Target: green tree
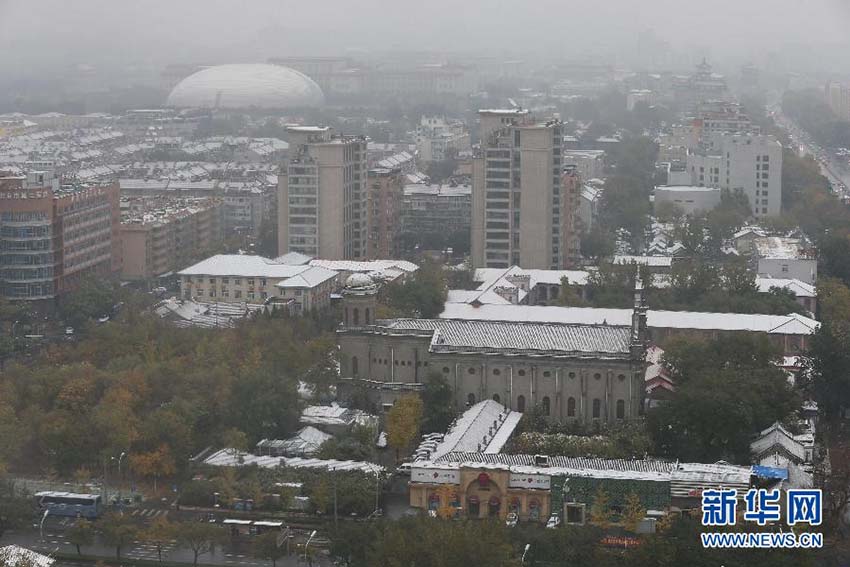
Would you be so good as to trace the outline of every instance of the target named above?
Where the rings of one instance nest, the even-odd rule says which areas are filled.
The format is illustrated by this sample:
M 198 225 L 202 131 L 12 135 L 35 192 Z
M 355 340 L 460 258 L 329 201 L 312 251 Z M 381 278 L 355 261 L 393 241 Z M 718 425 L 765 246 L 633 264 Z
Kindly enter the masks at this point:
M 425 261 L 415 273 L 403 282 L 394 282 L 386 286 L 386 290 L 382 294 L 388 306 L 406 316 L 416 316 L 426 318 L 435 318 L 443 311 L 447 293 L 447 289 L 445 275 L 440 265 L 430 261 Z
M 611 232 L 597 224 L 589 231 L 582 234 L 580 240 L 580 249 L 583 256 L 597 263 L 600 259 L 611 257 L 615 252 L 616 247 L 615 238 Z
M 769 342 L 767 338 L 742 335 L 707 342 L 681 338 L 668 345 L 664 362 L 676 382 L 676 392 L 672 399 L 647 412 L 647 426 L 658 454 L 687 461 L 710 462 L 721 460 L 743 463 L 750 461 L 749 446 L 751 436 L 776 421 L 782 421 L 800 405 L 795 392 L 788 386 L 785 374 L 778 364 L 780 354 Z
M 285 556 L 285 550 L 277 544 L 278 533 L 273 531 L 269 531 L 257 537 L 254 543 L 254 552 L 255 556 L 261 559 L 269 559 L 272 563 L 272 567 L 276 567 L 276 561 Z
M 426 433 L 435 432 L 445 432 L 455 417 L 452 389 L 446 378 L 440 372 L 432 371 L 428 375 L 425 387 L 422 395 L 424 418 L 422 425 L 422 431 Z
M 106 545 L 115 547 L 117 560 L 121 562 L 121 554 L 122 548 L 131 543 L 136 538 L 138 531 L 135 525 L 127 517 L 113 512 L 109 512 L 103 516 L 100 522 L 103 540 Z
M 387 414 L 386 423 L 388 444 L 395 450 L 397 461 L 401 451 L 408 449 L 419 434 L 421 421 L 423 413 L 423 403 L 417 395 L 407 395 L 398 399 Z
M 179 544 L 189 548 L 193 554 L 193 565 L 197 565 L 200 556 L 212 552 L 216 544 L 221 541 L 223 536 L 221 528 L 205 522 L 183 522 L 176 525 L 175 534 Z
M 139 539 L 150 544 L 156 549 L 158 562 L 162 564 L 162 556 L 165 546 L 169 544 L 175 537 L 175 526 L 164 517 L 158 517 L 146 528 L 139 533 Z
M 108 280 L 92 278 L 84 279 L 76 290 L 65 297 L 60 306 L 62 316 L 66 323 L 75 327 L 79 327 L 89 320 L 110 314 L 116 301 L 113 285 Z
M 65 533 L 66 537 L 71 544 L 75 546 L 79 556 L 81 554 L 81 547 L 91 545 L 94 540 L 94 529 L 92 525 L 88 520 L 82 519 L 78 519 Z

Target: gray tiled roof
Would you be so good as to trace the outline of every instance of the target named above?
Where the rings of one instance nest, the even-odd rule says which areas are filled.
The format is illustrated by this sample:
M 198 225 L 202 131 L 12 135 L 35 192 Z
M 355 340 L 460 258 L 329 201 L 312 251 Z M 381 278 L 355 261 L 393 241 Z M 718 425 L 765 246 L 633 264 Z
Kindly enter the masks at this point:
M 395 331 L 435 331 L 430 346 L 431 352 L 497 352 L 501 354 L 566 356 L 599 355 L 616 358 L 625 358 L 629 357 L 630 328 L 625 326 L 602 326 L 463 320 L 435 319 L 397 319 L 384 322 L 387 327 Z

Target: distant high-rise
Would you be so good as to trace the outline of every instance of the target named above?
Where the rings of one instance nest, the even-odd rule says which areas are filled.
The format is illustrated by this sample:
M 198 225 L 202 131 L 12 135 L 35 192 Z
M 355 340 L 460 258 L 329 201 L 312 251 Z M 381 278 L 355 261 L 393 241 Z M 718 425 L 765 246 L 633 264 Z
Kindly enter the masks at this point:
M 367 256 L 367 143 L 364 137 L 334 136 L 328 127 L 294 126 L 287 129 L 290 145 L 288 162 L 279 180 L 278 195 L 278 248 L 280 255 L 293 251 L 320 258 L 331 259 L 361 259 Z
M 368 171 L 368 199 L 367 215 L 368 237 L 367 256 L 372 259 L 386 259 L 396 257 L 396 244 L 401 226 L 401 206 L 403 195 L 402 172 L 398 169 L 375 168 Z
M 475 267 L 507 267 L 515 265 L 531 269 L 561 269 L 570 265 L 575 247 L 569 242 L 573 223 L 572 215 L 578 204 L 564 194 L 562 172 L 562 126 L 558 120 L 536 121 L 526 109 L 480 110 L 480 148 L 473 164 L 472 260 Z M 571 177 L 565 180 L 572 183 Z

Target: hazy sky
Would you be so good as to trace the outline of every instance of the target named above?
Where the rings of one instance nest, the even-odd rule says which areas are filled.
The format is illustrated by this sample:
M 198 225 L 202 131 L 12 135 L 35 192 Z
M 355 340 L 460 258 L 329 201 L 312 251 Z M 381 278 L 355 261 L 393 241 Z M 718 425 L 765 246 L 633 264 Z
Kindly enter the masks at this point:
M 0 69 L 23 69 L 30 66 L 59 65 L 83 62 L 113 65 L 121 61 L 154 63 L 207 61 L 212 62 L 262 60 L 274 55 L 391 51 L 395 49 L 480 52 L 506 49 L 519 53 L 542 53 L 578 58 L 591 54 L 629 53 L 641 31 L 650 30 L 677 50 L 700 50 L 714 57 L 758 61 L 768 53 L 795 48 L 803 56 L 819 61 L 818 52 L 826 43 L 847 43 L 850 8 L 849 0 L 587 0 L 317 0 L 97 0 L 0 0 Z

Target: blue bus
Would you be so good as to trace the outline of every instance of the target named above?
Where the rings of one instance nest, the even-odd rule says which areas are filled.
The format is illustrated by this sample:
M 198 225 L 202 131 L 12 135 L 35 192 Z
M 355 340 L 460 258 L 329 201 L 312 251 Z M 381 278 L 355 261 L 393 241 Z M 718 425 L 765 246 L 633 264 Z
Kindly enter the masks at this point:
M 78 517 L 93 519 L 99 517 L 103 511 L 101 495 L 96 494 L 88 494 L 48 491 L 35 493 L 35 501 L 39 511 L 49 510 L 49 515 Z

